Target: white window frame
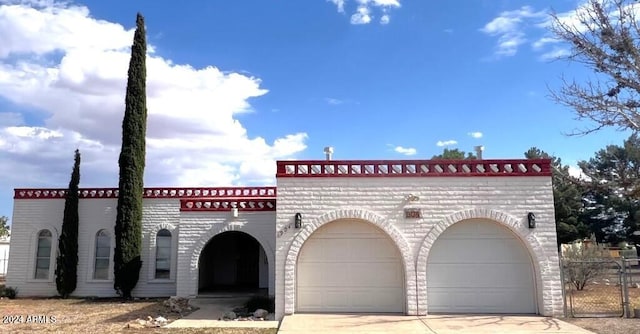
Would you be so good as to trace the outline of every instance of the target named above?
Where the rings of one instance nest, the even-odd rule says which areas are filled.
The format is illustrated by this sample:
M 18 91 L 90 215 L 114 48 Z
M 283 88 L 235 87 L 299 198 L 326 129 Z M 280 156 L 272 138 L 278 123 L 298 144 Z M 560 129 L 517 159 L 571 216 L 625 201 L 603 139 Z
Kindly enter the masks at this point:
M 175 283 L 176 279 L 177 265 L 178 230 L 174 225 L 167 223 L 163 223 L 155 226 L 150 230 L 148 236 L 149 240 L 148 257 L 148 272 L 147 279 L 149 283 Z M 159 231 L 164 229 L 168 230 L 171 234 L 171 245 L 170 268 L 170 273 L 169 278 L 155 278 L 156 268 L 156 238 Z
M 41 229 L 37 234 L 37 239 L 36 244 L 34 273 L 33 278 L 35 280 L 46 280 L 49 278 L 53 264 L 51 253 L 54 245 L 53 238 L 53 233 L 47 229 Z M 38 264 L 40 260 L 48 260 L 48 266 L 46 272 L 46 277 L 38 277 Z M 39 256 L 41 243 L 48 238 L 49 248 L 49 252 L 48 256 Z M 43 234 L 49 234 L 44 236 Z
M 30 249 L 29 264 L 28 268 L 29 272 L 27 276 L 27 282 L 53 282 L 55 277 L 56 263 L 57 257 L 58 231 L 52 226 L 47 225 L 43 226 L 39 226 L 32 234 L 30 241 Z M 36 279 L 35 277 L 37 260 L 37 251 L 40 231 L 47 230 L 51 233 L 51 241 L 50 260 L 48 277 L 43 279 Z
M 92 235 L 89 241 L 88 264 L 87 276 L 86 281 L 99 283 L 100 282 L 113 282 L 113 271 L 114 267 L 113 258 L 114 254 L 115 242 L 114 234 L 111 230 L 104 228 L 98 228 Z M 107 279 L 98 279 L 94 278 L 95 270 L 96 251 L 97 241 L 98 234 L 103 231 L 110 237 L 109 260 L 108 275 Z
M 111 242 L 112 236 L 104 229 L 100 229 L 93 238 L 95 238 L 94 247 L 94 251 L 93 264 L 94 268 L 92 278 L 95 280 L 107 280 L 109 277 L 109 273 L 111 258 Z M 99 259 L 104 260 L 106 257 L 98 257 L 97 250 L 99 244 L 97 239 L 102 236 L 108 238 L 109 243 L 108 250 L 108 255 L 106 256 L 107 264 L 106 271 L 107 269 L 107 278 L 96 278 L 96 266 Z

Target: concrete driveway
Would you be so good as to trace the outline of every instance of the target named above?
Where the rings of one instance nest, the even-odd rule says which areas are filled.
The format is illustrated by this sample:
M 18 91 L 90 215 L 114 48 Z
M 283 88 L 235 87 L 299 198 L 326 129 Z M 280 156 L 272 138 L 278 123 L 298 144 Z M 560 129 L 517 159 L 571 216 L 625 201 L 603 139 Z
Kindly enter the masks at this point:
M 349 314 L 298 314 L 285 317 L 280 325 L 279 334 L 326 333 L 336 334 L 347 333 L 419 333 L 430 334 L 460 333 L 479 334 L 508 333 L 526 334 L 535 333 L 557 333 L 587 334 L 592 332 L 557 319 L 537 316 L 473 315 L 431 315 L 422 317 L 399 315 L 371 315 Z

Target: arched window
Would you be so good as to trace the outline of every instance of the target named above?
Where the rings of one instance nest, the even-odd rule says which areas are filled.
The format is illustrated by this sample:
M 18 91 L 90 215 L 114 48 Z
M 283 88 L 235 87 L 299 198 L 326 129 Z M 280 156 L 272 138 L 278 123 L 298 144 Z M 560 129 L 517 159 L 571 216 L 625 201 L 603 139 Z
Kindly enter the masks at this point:
M 155 270 L 155 279 L 170 279 L 171 255 L 171 240 L 172 236 L 170 231 L 166 229 L 163 229 L 157 232 L 156 239 L 156 247 Z
M 109 267 L 110 257 L 111 243 L 109 234 L 105 230 L 101 230 L 96 234 L 95 251 L 95 260 L 93 278 L 96 279 L 108 279 L 109 275 Z
M 52 233 L 48 230 L 42 230 L 38 234 L 35 271 L 35 279 L 49 279 L 50 264 L 52 241 Z

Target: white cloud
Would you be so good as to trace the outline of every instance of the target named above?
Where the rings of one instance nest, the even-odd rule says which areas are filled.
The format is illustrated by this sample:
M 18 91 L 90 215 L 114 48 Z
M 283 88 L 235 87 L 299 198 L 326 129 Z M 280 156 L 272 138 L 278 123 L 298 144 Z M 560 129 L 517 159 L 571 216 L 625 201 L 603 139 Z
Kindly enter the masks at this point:
M 556 47 L 551 50 L 544 53 L 540 56 L 540 59 L 544 61 L 554 60 L 560 58 L 568 56 L 571 54 L 571 51 L 566 48 Z
M 435 144 L 440 147 L 447 146 L 456 145 L 457 143 L 457 141 L 455 140 L 448 140 L 444 141 L 439 141 Z
M 568 171 L 570 176 L 572 176 L 581 180 L 588 181 L 589 181 L 592 179 L 589 177 L 585 174 L 582 171 L 579 167 L 573 165 L 569 165 Z
M 410 156 L 417 154 L 417 150 L 414 148 L 407 148 L 400 146 L 396 146 L 394 149 L 395 152 L 405 155 Z
M 356 25 L 369 24 L 376 16 L 372 14 L 374 11 L 378 11 L 382 13 L 379 20 L 380 24 L 387 25 L 390 21 L 390 17 L 388 13 L 389 9 L 402 7 L 399 0 L 354 0 L 356 7 L 353 13 L 350 17 L 350 23 Z M 336 6 L 339 13 L 345 13 L 345 9 L 347 2 L 346 0 L 326 0 L 332 3 Z
M 333 3 L 337 6 L 338 12 L 343 13 L 344 13 L 344 10 L 345 0 L 326 0 Z
M 484 33 L 497 38 L 494 57 L 514 56 L 523 44 L 529 44 L 533 51 L 541 53 L 539 60 L 546 61 L 564 57 L 571 53 L 567 45 L 560 45 L 564 42 L 556 38 L 549 31 L 555 20 L 544 10 L 536 11 L 530 6 L 524 6 L 519 9 L 508 11 L 504 11 L 479 30 Z M 582 0 L 575 9 L 555 14 L 561 24 L 574 28 L 579 32 L 585 31 L 588 27 L 580 22 L 580 17 L 587 17 L 591 14 L 589 10 L 590 2 Z M 633 11 L 636 16 L 640 16 L 640 3 L 626 4 L 626 9 Z M 605 11 L 611 12 L 611 17 L 614 22 L 619 15 L 614 7 L 605 7 Z M 607 4 L 613 6 L 613 1 Z
M 356 12 L 352 15 L 350 20 L 351 24 L 367 24 L 371 22 L 371 20 L 370 11 L 368 7 L 364 6 L 359 6 Z
M 116 24 L 92 18 L 87 7 L 42 1 L 31 1 L 26 4 L 0 5 L 0 87 L 0 96 L 25 110 L 35 110 L 42 124 L 24 124 L 24 113 L 0 112 L 0 154 L 11 163 L 1 164 L 0 173 L 14 177 L 0 181 L 0 186 L 65 186 L 73 160 L 73 151 L 78 147 L 82 155 L 82 186 L 117 186 L 117 162 L 120 146 L 126 79 L 133 31 Z M 269 143 L 262 137 L 251 136 L 237 118 L 238 114 L 253 112 L 249 100 L 267 94 L 259 79 L 238 73 L 226 72 L 214 67 L 195 68 L 186 64 L 176 64 L 154 53 L 151 45 L 147 60 L 147 104 L 148 110 L 146 184 L 184 186 L 247 184 L 273 184 L 276 159 L 291 158 L 306 148 L 307 135 L 303 133 L 286 134 Z
M 329 98 L 325 98 L 325 100 L 328 104 L 333 105 L 339 105 L 344 103 L 344 101 L 339 99 L 333 98 L 327 97 Z
M 476 132 L 469 132 L 468 135 L 474 138 L 478 139 L 483 137 L 483 133 L 478 131 Z
M 544 19 L 547 15 L 544 11 L 535 11 L 529 6 L 524 6 L 517 10 L 505 11 L 485 25 L 480 31 L 492 36 L 498 36 L 498 42 L 496 48 L 495 55 L 499 57 L 504 56 L 512 56 L 516 54 L 519 47 L 527 41 L 524 30 L 526 24 L 531 20 L 540 21 Z
M 540 38 L 534 42 L 532 44 L 533 49 L 537 51 L 542 49 L 546 46 L 550 44 L 553 44 L 561 42 L 561 41 L 556 38 L 548 36 L 545 36 Z

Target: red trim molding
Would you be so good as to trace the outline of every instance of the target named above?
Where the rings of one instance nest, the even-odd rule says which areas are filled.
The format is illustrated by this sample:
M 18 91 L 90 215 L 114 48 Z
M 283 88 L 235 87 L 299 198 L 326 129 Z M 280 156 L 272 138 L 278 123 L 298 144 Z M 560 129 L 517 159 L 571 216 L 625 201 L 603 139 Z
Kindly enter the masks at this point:
M 217 198 L 198 198 L 196 199 L 180 199 L 180 211 L 230 211 L 234 208 L 236 208 L 240 211 L 276 211 L 276 198 L 267 199 L 269 198 L 227 198 L 223 199 Z
M 278 161 L 276 178 L 290 177 L 440 177 L 515 176 L 552 176 L 551 159 L 521 159 L 519 160 L 374 160 L 370 161 L 352 160 L 325 160 L 303 161 Z
M 152 188 L 145 188 L 143 198 L 175 198 L 179 199 L 188 198 L 227 198 L 231 197 L 238 198 L 276 198 L 276 187 L 213 187 L 191 188 L 157 187 Z M 66 194 L 67 189 L 14 189 L 14 199 L 64 199 Z M 118 188 L 84 188 L 79 190 L 79 194 L 80 198 L 93 198 L 98 199 L 103 198 L 118 198 Z

